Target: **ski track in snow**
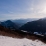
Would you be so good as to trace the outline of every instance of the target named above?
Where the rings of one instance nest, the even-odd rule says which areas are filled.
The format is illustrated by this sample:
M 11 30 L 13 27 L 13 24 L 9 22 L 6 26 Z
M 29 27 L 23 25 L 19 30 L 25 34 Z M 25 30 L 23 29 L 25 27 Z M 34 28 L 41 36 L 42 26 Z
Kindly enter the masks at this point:
M 26 38 L 21 39 L 17 38 L 19 39 L 10 37 L 4 36 L 0 36 L 0 46 L 46 46 L 46 44 L 38 40 L 33 41 Z

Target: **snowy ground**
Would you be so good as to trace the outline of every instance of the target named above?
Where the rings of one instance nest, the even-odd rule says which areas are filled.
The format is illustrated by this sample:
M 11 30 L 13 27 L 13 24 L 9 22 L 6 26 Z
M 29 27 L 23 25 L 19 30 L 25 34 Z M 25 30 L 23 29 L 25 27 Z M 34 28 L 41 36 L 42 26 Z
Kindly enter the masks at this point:
M 12 37 L 0 36 L 0 46 L 46 46 L 46 44 L 45 44 L 38 40 L 33 41 L 25 38 L 23 39 L 12 38 Z

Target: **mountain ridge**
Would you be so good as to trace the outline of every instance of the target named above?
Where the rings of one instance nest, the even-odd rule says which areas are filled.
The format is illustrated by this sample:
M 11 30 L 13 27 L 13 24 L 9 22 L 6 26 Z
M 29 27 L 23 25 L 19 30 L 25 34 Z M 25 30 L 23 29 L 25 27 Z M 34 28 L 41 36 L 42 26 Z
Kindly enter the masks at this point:
M 41 19 L 34 21 L 26 23 L 26 24 L 19 28 L 22 30 L 28 31 L 31 32 L 39 32 L 40 34 L 40 31 L 43 35 L 46 31 L 46 19 Z
M 1 25 L 7 28 L 16 29 L 18 29 L 18 26 L 10 20 L 6 20 L 8 21 L 1 22 Z

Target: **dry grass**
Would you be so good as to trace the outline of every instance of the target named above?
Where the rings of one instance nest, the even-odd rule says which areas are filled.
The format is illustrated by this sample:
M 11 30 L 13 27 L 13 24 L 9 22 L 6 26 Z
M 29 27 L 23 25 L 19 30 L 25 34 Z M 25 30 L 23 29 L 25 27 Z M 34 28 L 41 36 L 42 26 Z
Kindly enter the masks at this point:
M 45 41 L 46 37 L 45 39 L 44 37 L 32 34 L 22 32 L 18 32 L 18 31 L 19 30 L 15 31 L 2 27 L 0 27 L 0 35 L 7 36 L 15 38 L 20 38 L 20 39 L 24 38 L 33 39 L 31 40 L 36 40 L 36 39 L 40 40 L 45 43 L 46 43 L 46 39 Z

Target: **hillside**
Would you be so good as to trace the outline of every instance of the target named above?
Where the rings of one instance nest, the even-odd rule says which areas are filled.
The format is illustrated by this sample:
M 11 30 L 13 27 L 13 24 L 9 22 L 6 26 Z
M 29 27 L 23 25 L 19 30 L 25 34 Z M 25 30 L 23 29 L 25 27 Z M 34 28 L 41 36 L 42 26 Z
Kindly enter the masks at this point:
M 28 31 L 28 32 L 32 33 L 37 32 L 44 35 L 45 33 L 46 35 L 46 19 L 39 19 L 39 20 L 26 23 L 26 24 L 19 28 L 22 30 Z
M 7 36 L 0 36 L 0 46 L 46 46 L 46 44 L 39 40 L 37 40 L 33 41 L 32 39 L 22 38 L 22 39 L 9 37 Z
M 19 38 L 20 39 L 25 38 L 29 39 L 36 40 L 36 39 L 41 40 L 41 41 L 46 43 L 46 36 L 37 35 L 35 34 L 30 34 L 30 33 L 19 30 L 11 30 L 2 26 L 1 24 L 0 27 L 0 35 L 5 36 L 7 36 L 15 38 Z
M 1 25 L 7 28 L 14 30 L 18 29 L 18 26 L 10 20 L 6 20 L 8 21 L 1 22 Z

